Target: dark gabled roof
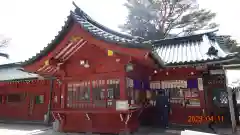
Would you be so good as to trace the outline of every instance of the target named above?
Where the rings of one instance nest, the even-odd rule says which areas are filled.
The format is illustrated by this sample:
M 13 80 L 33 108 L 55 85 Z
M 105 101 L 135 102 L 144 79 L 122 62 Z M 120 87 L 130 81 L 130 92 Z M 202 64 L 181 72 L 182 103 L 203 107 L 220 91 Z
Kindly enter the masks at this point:
M 0 82 L 6 81 L 10 81 L 25 80 L 29 80 L 38 78 L 38 75 L 36 74 L 26 72 L 21 70 L 21 66 L 20 63 L 9 63 L 11 64 L 6 64 L 0 65 Z
M 74 4 L 76 8 L 70 14 L 62 29 L 54 39 L 42 51 L 31 58 L 23 62 L 22 65 L 23 66 L 27 65 L 39 60 L 45 56 L 53 50 L 61 41 L 72 28 L 73 24 L 78 23 L 80 27 L 99 40 L 103 40 L 107 42 L 113 43 L 123 47 L 145 49 L 154 49 L 150 55 L 156 62 L 157 64 L 162 66 L 164 65 L 168 66 L 205 63 L 208 62 L 218 62 L 235 58 L 237 54 L 232 54 L 225 52 L 223 48 L 220 48 L 224 45 L 219 46 L 219 39 L 215 36 L 214 32 L 205 33 L 189 36 L 168 39 L 151 41 L 149 42 L 144 41 L 144 39 L 140 37 L 135 37 L 123 34 L 112 30 L 96 22 L 77 6 Z
M 76 7 L 75 11 L 71 11 L 70 15 L 69 15 L 67 20 L 62 28 L 62 29 L 54 39 L 39 53 L 27 60 L 22 63 L 22 66 L 27 65 L 39 60 L 44 56 L 52 51 L 61 41 L 69 31 L 73 25 L 75 23 L 81 24 L 80 25 L 80 27 L 87 31 L 95 37 L 95 38 L 120 45 L 124 47 L 134 48 L 138 48 L 151 49 L 151 46 L 144 44 L 143 43 L 144 39 L 140 37 L 135 37 L 123 34 L 120 33 L 112 30 L 98 23 L 92 19 L 74 3 L 75 7 Z
M 218 62 L 225 61 L 236 58 L 237 54 L 235 53 L 228 53 L 223 50 L 219 45 L 216 39 L 216 35 L 212 32 L 208 32 L 208 33 L 199 34 L 190 36 L 180 37 L 176 38 L 152 41 L 152 43 L 154 47 L 154 52 L 159 55 L 162 59 L 164 63 L 164 65 L 168 66 L 181 65 L 198 64 L 205 63 Z
M 76 22 L 78 22 L 81 26 L 84 29 L 90 33 L 95 37 L 102 40 L 114 43 L 121 45 L 124 45 L 124 47 L 137 48 L 148 48 L 150 47 L 143 44 L 144 39 L 140 37 L 135 37 L 120 33 L 112 30 L 100 24 L 94 20 L 89 16 L 74 3 L 74 4 L 76 8 L 74 12 L 71 12 L 72 15 Z

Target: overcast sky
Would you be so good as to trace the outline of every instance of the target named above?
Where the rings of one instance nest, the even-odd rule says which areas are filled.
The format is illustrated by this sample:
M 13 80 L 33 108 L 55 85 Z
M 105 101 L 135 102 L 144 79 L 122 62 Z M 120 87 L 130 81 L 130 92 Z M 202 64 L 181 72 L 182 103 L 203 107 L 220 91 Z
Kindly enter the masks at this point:
M 11 43 L 8 48 L 3 48 L 6 53 L 7 51 L 10 55 L 10 59 L 8 60 L 0 58 L 0 64 L 12 62 L 16 62 L 25 60 L 29 58 L 34 55 L 46 46 L 52 40 L 63 25 L 66 18 L 69 14 L 71 9 L 74 9 L 71 0 L 1 0 L 0 3 L 0 37 L 12 38 Z M 126 0 L 75 0 L 76 4 L 84 10 L 88 14 L 94 19 L 100 23 L 114 30 L 119 31 L 118 26 L 124 23 L 127 13 L 127 11 L 123 5 Z M 199 0 L 200 7 L 208 8 L 217 13 L 216 22 L 220 24 L 220 33 L 224 34 L 228 34 L 232 35 L 236 39 L 240 39 L 240 27 L 237 15 L 240 11 L 238 7 L 240 4 L 240 0 Z

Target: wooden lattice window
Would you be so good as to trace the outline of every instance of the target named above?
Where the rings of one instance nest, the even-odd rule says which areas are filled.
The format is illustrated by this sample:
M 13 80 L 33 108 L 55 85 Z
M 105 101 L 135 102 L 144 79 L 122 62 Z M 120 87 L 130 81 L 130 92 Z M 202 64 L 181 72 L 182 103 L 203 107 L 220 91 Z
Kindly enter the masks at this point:
M 169 88 L 170 94 L 170 102 L 174 104 L 180 104 L 186 106 L 184 105 L 189 106 L 200 106 L 199 94 L 199 90 L 196 88 L 183 88 L 185 89 L 179 88 L 171 88 L 170 90 Z
M 68 85 L 68 94 L 67 92 L 68 96 L 67 101 L 68 101 L 67 106 L 70 107 L 76 108 L 79 107 L 80 103 L 83 101 L 90 101 L 90 81 L 86 81 L 82 82 L 70 83 Z
M 189 88 L 187 89 L 183 89 L 184 91 L 184 96 L 187 98 L 198 98 L 199 96 L 199 90 L 196 88 Z
M 170 92 L 171 99 L 172 98 L 184 98 L 184 91 L 182 89 L 176 88 L 172 88 L 167 90 L 171 91 Z
M 107 92 L 107 98 L 110 99 L 120 99 L 120 80 L 118 79 L 108 79 L 107 82 L 107 89 L 108 87 Z
M 97 107 L 106 107 L 106 100 L 105 96 L 106 98 L 105 84 L 106 84 L 105 80 L 93 80 L 92 83 L 92 93 L 94 105 Z
M 115 99 L 120 99 L 120 79 L 108 79 L 107 82 L 107 106 L 110 107 L 115 107 L 116 101 L 115 103 Z
M 213 89 L 213 103 L 218 106 L 227 105 L 228 103 L 228 94 L 226 90 L 222 89 Z

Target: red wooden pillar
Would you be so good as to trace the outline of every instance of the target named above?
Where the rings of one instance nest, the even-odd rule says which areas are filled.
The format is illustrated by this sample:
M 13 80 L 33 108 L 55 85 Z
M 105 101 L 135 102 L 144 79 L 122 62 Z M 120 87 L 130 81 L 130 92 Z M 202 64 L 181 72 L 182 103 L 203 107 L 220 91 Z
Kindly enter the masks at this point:
M 108 104 L 108 85 L 107 80 L 110 80 L 110 78 L 106 78 L 105 81 L 104 86 L 103 84 L 104 90 L 105 88 L 104 94 L 105 100 L 104 98 L 106 105 L 107 108 Z M 98 82 L 99 84 L 99 79 Z
M 6 99 L 6 95 L 3 95 L 2 98 L 2 104 L 5 104 Z
M 62 82 L 61 89 L 61 108 L 64 108 L 62 109 L 66 108 L 67 100 L 67 84 L 65 80 Z
M 93 104 L 93 98 L 92 94 L 93 96 L 92 91 L 92 79 L 88 80 L 90 81 L 90 87 L 89 85 L 90 89 L 90 100 Z
M 206 89 L 204 88 L 207 88 L 203 86 L 203 78 L 202 77 L 199 77 L 199 80 L 201 78 L 202 80 L 202 85 L 201 83 L 202 87 L 201 85 L 199 89 L 198 87 L 199 93 L 200 103 L 202 114 L 203 115 L 205 115 L 207 110 L 206 109 L 206 103 L 205 99 L 206 99 L 205 95 L 205 91 Z M 198 85 L 200 85 L 199 83 Z
M 206 106 L 205 102 L 206 104 L 205 100 L 204 89 L 202 92 L 201 90 L 199 94 L 200 98 L 200 104 L 202 111 L 202 115 L 204 115 L 205 115 L 207 110 L 206 111 Z M 203 114 L 203 113 L 204 113 L 205 114 Z
M 65 109 L 67 104 L 67 87 L 68 89 L 67 85 L 68 86 L 67 82 L 65 78 L 66 77 L 66 73 L 65 70 L 61 70 L 60 72 L 61 76 L 60 78 L 62 82 L 61 88 L 59 89 L 61 89 L 60 92 L 61 104 L 61 108 Z

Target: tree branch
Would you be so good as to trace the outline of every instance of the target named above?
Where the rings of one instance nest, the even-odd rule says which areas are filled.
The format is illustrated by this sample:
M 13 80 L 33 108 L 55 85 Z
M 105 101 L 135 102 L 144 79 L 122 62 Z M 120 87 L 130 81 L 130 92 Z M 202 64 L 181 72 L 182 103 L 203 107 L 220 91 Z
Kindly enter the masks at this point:
M 128 0 L 128 4 L 124 4 L 127 8 L 129 10 L 128 21 L 123 25 L 122 30 L 129 33 L 134 36 L 141 36 L 147 39 L 155 39 L 164 38 L 168 35 L 175 29 L 180 32 L 175 36 L 177 36 L 183 33 L 187 33 L 198 30 L 202 29 L 208 25 L 211 20 L 215 17 L 215 14 L 210 11 L 200 10 L 196 5 L 197 3 L 193 0 L 146 0 L 139 2 L 141 0 L 130 0 L 131 2 Z M 130 6 L 130 7 L 125 5 L 130 5 L 130 3 L 137 3 Z M 178 30 L 184 30 L 181 32 Z
M 165 23 L 167 20 L 167 6 L 169 3 L 165 1 L 167 0 L 162 0 L 162 2 L 164 6 L 163 10 L 164 12 L 164 13 L 160 19 L 161 25 L 160 26 L 160 30 L 161 28 L 163 32 L 165 28 L 164 29 Z
M 0 57 L 10 58 L 9 57 L 9 55 L 5 53 L 0 53 Z
M 185 32 L 184 29 L 182 31 L 175 35 L 173 36 L 176 37 L 177 37 L 181 34 Z
M 11 39 L 5 39 L 7 38 L 3 39 L 0 41 L 0 48 L 5 47 L 9 44 L 10 40 Z M 6 53 L 1 53 L 0 51 L 0 57 L 10 58 L 8 57 L 10 56 Z
M 190 4 L 185 7 L 182 7 L 180 12 L 176 18 L 172 19 L 172 21 L 170 21 L 170 22 L 166 29 L 164 33 L 164 39 L 167 35 L 172 29 L 174 27 L 179 24 L 173 25 L 174 22 L 180 18 L 183 14 L 191 5 Z

